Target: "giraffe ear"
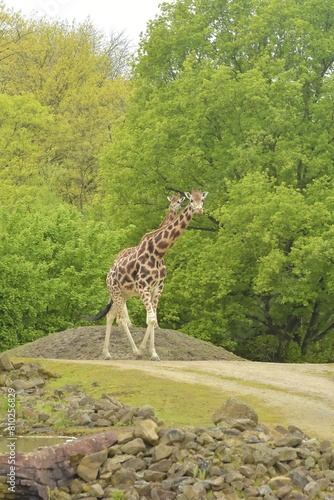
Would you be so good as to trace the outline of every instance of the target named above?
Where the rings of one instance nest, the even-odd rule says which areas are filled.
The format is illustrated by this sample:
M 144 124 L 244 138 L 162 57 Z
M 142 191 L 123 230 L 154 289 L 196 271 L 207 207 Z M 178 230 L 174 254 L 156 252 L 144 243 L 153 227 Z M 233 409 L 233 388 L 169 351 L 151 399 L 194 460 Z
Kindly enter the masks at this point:
M 179 201 L 181 203 L 185 200 L 185 196 L 183 197 L 181 197 Z
M 168 201 L 171 202 L 172 200 L 172 198 L 168 196 L 167 197 Z
M 184 193 L 187 198 L 190 199 L 191 199 L 191 194 L 188 192 L 186 192 Z
M 202 195 L 202 199 L 204 200 L 208 194 L 208 192 L 203 192 Z

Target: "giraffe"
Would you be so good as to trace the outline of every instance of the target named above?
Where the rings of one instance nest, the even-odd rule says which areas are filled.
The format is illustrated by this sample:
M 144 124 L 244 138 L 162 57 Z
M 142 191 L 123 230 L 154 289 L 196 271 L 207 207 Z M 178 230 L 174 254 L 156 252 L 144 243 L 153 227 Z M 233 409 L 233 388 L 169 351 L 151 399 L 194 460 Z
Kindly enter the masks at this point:
M 170 203 L 167 215 L 165 217 L 159 227 L 160 228 L 168 224 L 173 221 L 176 217 L 183 201 L 184 201 L 185 197 L 181 197 L 180 193 L 174 193 L 172 197 L 167 196 L 167 198 Z M 117 256 L 114 262 L 114 265 L 121 261 L 125 257 L 135 252 L 138 246 L 134 246 L 129 248 L 123 249 Z M 125 302 L 124 306 L 124 310 L 127 320 L 128 327 L 131 327 L 132 325 L 128 312 L 127 307 Z M 111 356 L 108 352 L 108 346 L 106 350 L 104 347 L 103 354 L 107 359 L 111 359 L 107 356 Z
M 156 361 L 160 359 L 155 349 L 154 335 L 157 322 L 157 307 L 167 273 L 163 257 L 185 231 L 195 214 L 203 214 L 203 202 L 208 193 L 200 190 L 194 190 L 184 195 L 190 200 L 188 205 L 170 222 L 154 231 L 146 233 L 135 250 L 114 263 L 107 276 L 106 280 L 110 295 L 110 300 L 105 309 L 95 317 L 99 319 L 107 314 L 107 322 L 105 340 L 103 350 L 103 356 L 107 359 L 112 359 L 109 350 L 109 342 L 112 325 L 117 315 L 118 320 L 127 336 L 135 356 L 141 357 L 146 347 L 149 338 L 151 360 Z M 125 304 L 130 296 L 139 296 L 146 309 L 147 315 L 147 329 L 139 349 L 135 344 L 128 326 Z

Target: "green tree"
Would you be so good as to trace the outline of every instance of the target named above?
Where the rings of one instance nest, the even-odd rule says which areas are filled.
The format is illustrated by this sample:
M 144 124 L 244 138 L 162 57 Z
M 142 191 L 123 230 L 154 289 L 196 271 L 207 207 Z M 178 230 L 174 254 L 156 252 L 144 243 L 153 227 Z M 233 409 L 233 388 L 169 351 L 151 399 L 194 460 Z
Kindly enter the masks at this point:
M 80 214 L 76 209 L 65 205 L 53 203 L 49 206 L 39 204 L 31 205 L 28 212 L 24 203 L 17 203 L 14 207 L 0 206 L 0 295 L 1 299 L 0 312 L 0 351 L 30 341 L 48 333 L 58 331 L 75 325 L 87 311 L 97 310 L 106 301 L 108 296 L 105 284 L 105 277 L 114 257 L 123 246 L 126 232 L 113 230 L 102 222 L 98 223 Z
M 277 186 L 275 181 L 262 174 L 249 174 L 240 181 L 228 181 L 225 202 L 214 214 L 221 224 L 217 238 L 204 239 L 197 234 L 190 234 L 183 244 L 184 248 L 173 259 L 171 267 L 172 276 L 164 297 L 165 318 L 176 327 L 181 327 L 184 331 L 227 347 L 234 346 L 237 353 L 255 360 L 285 361 L 316 360 L 327 361 L 331 359 L 334 339 L 334 316 L 330 305 L 334 299 L 333 292 L 334 277 L 333 262 L 333 218 L 331 210 L 333 187 L 316 183 L 308 190 L 306 196 L 292 188 L 283 185 Z
M 0 35 L 0 51 L 2 46 L 8 48 L 8 56 L 0 71 L 1 91 L 9 95 L 31 95 L 48 111 L 53 120 L 53 127 L 48 130 L 47 137 L 41 136 L 35 130 L 34 145 L 38 144 L 40 156 L 37 166 L 43 181 L 64 200 L 75 205 L 81 210 L 93 200 L 99 180 L 99 157 L 105 144 L 112 140 L 114 126 L 123 117 L 125 100 L 129 92 L 128 84 L 124 73 L 130 57 L 126 39 L 120 35 L 116 35 L 107 40 L 89 21 L 79 25 L 41 20 L 28 21 L 19 23 L 19 14 L 9 14 L 5 9 L 0 3 L 0 14 L 8 21 Z
M 46 153 L 44 145 L 47 141 L 48 133 L 52 130 L 53 122 L 47 108 L 42 106 L 32 95 L 12 96 L 5 94 L 0 94 L 0 146 L 1 150 L 0 169 L 0 201 L 7 204 L 12 204 L 19 200 L 28 202 L 49 192 L 44 179 L 42 166 L 44 162 L 43 157 Z
M 224 178 L 238 178 L 249 172 L 267 171 L 280 182 L 304 189 L 314 178 L 330 173 L 332 162 L 327 163 L 332 151 L 332 120 L 320 123 L 321 112 L 330 105 L 334 40 L 334 7 L 327 2 L 308 1 L 301 4 L 293 0 L 283 3 L 277 0 L 265 2 L 233 2 L 185 0 L 162 5 L 162 15 L 152 22 L 142 40 L 135 70 L 135 90 L 127 111 L 127 119 L 110 148 L 105 175 L 118 192 L 117 203 L 121 212 L 128 178 L 136 179 L 138 186 L 132 197 L 141 205 L 148 201 L 142 197 L 141 183 L 153 185 L 156 196 L 160 186 L 187 189 L 194 184 L 205 186 L 219 197 L 224 189 Z

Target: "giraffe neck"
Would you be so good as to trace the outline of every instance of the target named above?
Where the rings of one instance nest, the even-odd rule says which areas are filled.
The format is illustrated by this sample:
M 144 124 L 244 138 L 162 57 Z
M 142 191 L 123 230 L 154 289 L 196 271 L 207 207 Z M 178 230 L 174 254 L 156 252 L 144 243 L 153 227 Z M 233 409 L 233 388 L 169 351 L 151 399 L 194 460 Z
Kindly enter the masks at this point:
M 147 246 L 149 252 L 161 257 L 170 249 L 177 240 L 185 231 L 192 219 L 194 214 L 192 207 L 189 205 L 173 220 L 167 225 L 163 226 L 157 230 L 147 234 L 143 239 L 143 243 Z
M 166 226 L 172 222 L 173 222 L 177 215 L 177 213 L 175 210 L 171 209 L 166 216 L 160 225 L 159 228 Z

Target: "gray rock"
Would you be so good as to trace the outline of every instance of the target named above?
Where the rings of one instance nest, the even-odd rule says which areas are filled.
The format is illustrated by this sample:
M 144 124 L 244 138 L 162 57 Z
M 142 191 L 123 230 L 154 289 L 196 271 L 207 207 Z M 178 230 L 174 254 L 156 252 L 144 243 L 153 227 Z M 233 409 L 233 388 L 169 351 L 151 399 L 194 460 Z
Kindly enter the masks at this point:
M 212 419 L 215 425 L 222 423 L 226 424 L 233 427 L 237 420 L 241 419 L 245 419 L 253 421 L 255 425 L 258 423 L 258 416 L 254 409 L 248 405 L 240 401 L 235 398 L 231 397 L 213 414 Z
M 310 498 L 313 498 L 319 493 L 320 489 L 320 485 L 315 481 L 310 481 L 304 488 L 303 490 L 306 495 Z
M 112 475 L 111 480 L 111 484 L 115 487 L 116 487 L 120 489 L 126 489 L 134 485 L 137 479 L 137 477 L 136 473 L 132 469 L 126 468 L 121 468 Z
M 171 429 L 164 433 L 161 439 L 161 443 L 167 444 L 171 444 L 180 442 L 184 439 L 186 434 L 183 430 L 177 429 Z
M 170 446 L 163 443 L 158 444 L 160 445 L 155 446 L 152 450 L 152 458 L 153 462 L 159 461 L 166 458 L 170 457 L 173 452 L 176 449 L 172 446 Z
M 159 439 L 158 432 L 158 426 L 154 421 L 147 419 L 149 420 L 137 420 L 135 423 L 134 432 L 134 436 L 138 438 L 142 438 L 146 443 L 151 444 L 157 444 Z
M 77 468 L 77 472 L 78 476 L 87 482 L 94 481 L 97 477 L 99 469 L 102 464 L 107 458 L 108 454 L 106 449 L 105 449 L 98 452 L 85 456 L 80 462 Z
M 121 451 L 124 453 L 128 454 L 135 455 L 142 451 L 146 450 L 146 446 L 142 438 L 135 438 L 135 439 L 121 446 Z
M 0 371 L 2 370 L 6 371 L 10 371 L 14 370 L 14 367 L 12 363 L 8 354 L 9 353 L 2 353 L 0 357 Z

